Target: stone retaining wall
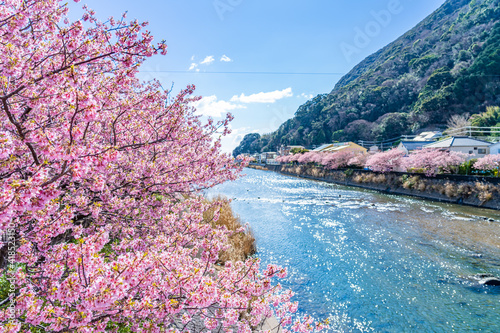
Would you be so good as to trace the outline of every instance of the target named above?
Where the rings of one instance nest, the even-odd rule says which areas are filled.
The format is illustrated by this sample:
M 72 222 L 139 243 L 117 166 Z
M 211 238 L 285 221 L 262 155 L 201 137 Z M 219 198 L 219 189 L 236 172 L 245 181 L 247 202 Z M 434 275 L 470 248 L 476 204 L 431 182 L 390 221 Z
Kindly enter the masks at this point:
M 319 167 L 307 165 L 257 165 L 250 165 L 249 167 L 262 170 L 267 170 L 298 177 L 343 185 L 375 190 L 390 194 L 407 195 L 437 201 L 500 210 L 500 178 L 454 175 L 438 175 L 434 177 L 428 177 L 423 174 L 415 174 L 399 172 L 378 173 L 367 170 L 344 169 L 340 170 L 329 170 Z

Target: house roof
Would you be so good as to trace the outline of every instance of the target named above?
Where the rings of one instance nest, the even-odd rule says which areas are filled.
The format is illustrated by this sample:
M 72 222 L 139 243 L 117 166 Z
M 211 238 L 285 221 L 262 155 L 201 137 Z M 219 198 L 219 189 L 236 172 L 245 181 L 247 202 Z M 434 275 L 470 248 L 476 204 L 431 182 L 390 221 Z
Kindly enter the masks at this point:
M 334 144 L 324 144 L 320 146 L 313 150 L 314 151 L 322 151 L 327 148 L 333 145 Z
M 489 146 L 492 144 L 486 141 L 475 139 L 468 137 L 451 137 L 444 140 L 439 141 L 428 144 L 423 147 L 428 148 L 439 148 L 460 147 L 483 146 Z
M 410 151 L 422 148 L 425 145 L 429 144 L 429 141 L 401 141 L 400 145 L 404 146 L 408 151 Z
M 333 152 L 345 149 L 349 147 L 354 148 L 358 148 L 356 149 L 365 151 L 367 150 L 363 147 L 353 142 L 340 142 L 342 143 L 337 143 L 325 144 L 313 150 L 313 151 L 326 152 Z
M 333 146 L 323 150 L 323 151 L 328 152 L 332 152 L 342 150 L 348 147 L 350 147 L 350 145 L 344 145 L 340 146 Z
M 428 132 L 423 132 L 417 135 L 413 140 L 416 141 L 431 141 L 437 138 L 442 136 L 442 132 L 435 131 L 432 131 Z

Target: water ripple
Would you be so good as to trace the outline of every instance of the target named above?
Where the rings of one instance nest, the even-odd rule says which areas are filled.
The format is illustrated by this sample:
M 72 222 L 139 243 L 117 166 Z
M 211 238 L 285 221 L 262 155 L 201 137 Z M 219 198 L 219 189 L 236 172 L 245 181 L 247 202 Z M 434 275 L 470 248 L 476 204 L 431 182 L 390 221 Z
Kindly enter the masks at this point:
M 500 332 L 500 289 L 481 285 L 480 277 L 486 275 L 500 276 L 500 214 L 485 210 L 380 194 L 374 192 L 283 176 L 278 174 L 247 169 L 247 176 L 234 182 L 221 185 L 209 191 L 209 195 L 223 194 L 236 199 L 232 204 L 233 208 L 252 228 L 257 239 L 258 255 L 265 263 L 277 263 L 289 267 L 289 276 L 282 284 L 296 292 L 296 300 L 300 301 L 299 315 L 306 313 L 322 318 L 331 317 L 334 331 L 347 332 Z

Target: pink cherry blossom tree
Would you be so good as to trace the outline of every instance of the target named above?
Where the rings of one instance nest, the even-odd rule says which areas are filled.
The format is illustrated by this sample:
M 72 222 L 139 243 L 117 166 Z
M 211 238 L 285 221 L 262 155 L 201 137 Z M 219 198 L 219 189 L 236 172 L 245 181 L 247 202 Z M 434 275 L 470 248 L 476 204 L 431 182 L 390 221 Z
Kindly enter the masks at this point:
M 326 153 L 325 153 L 321 161 L 321 164 L 325 166 L 325 168 L 330 169 L 336 169 L 343 168 L 347 166 L 350 159 L 354 158 L 354 153 L 350 151 L 338 151 L 340 152 Z
M 423 169 L 427 176 L 435 176 L 438 172 L 442 171 L 447 173 L 451 172 L 452 168 L 461 165 L 466 159 L 466 155 L 458 152 L 448 151 L 444 151 L 437 149 L 428 148 L 414 151 L 404 161 L 403 166 L 408 169 L 412 168 L 419 169 Z
M 304 164 L 317 162 L 317 154 L 319 153 L 312 151 L 308 151 L 310 152 L 305 152 L 305 153 L 300 155 L 300 156 L 297 160 L 299 163 Z
M 236 328 L 240 332 L 248 332 L 265 318 L 275 315 L 283 326 L 292 324 L 290 315 L 298 306 L 290 301 L 292 293 L 270 283 L 273 277 L 284 277 L 287 271 L 272 264 L 262 271 L 256 258 L 216 268 L 219 252 L 227 247 L 228 229 L 214 227 L 202 218 L 209 206 L 200 195 L 201 190 L 237 177 L 245 162 L 238 166 L 230 156 L 220 152 L 220 141 L 211 139 L 215 132 L 229 133 L 230 114 L 223 121 L 202 123 L 191 106 L 194 87 L 190 86 L 174 97 L 157 82 L 142 82 L 135 77 L 145 58 L 167 51 L 165 43 L 154 44 L 145 24 L 120 18 L 101 23 L 96 19 L 92 10 L 87 9 L 81 21 L 71 22 L 66 18 L 68 7 L 58 0 L 12 0 L 0 3 L 0 90 L 0 226 L 3 232 L 13 225 L 15 230 L 12 241 L 17 245 L 15 265 L 7 265 L 8 243 L 0 242 L 0 266 L 4 272 L 13 267 L 16 307 L 13 321 L 4 306 L 0 311 L 3 332 L 40 330 L 54 332 L 101 332 L 121 328 L 136 332 L 157 332 L 171 330 L 193 330 L 195 320 L 205 330 Z M 317 327 L 307 318 L 294 324 L 302 332 Z
M 289 158 L 289 162 L 299 162 L 299 160 L 302 156 L 304 154 L 294 154 L 289 156 L 292 156 Z
M 395 148 L 388 151 L 375 153 L 375 154 L 368 157 L 365 166 L 369 168 L 373 171 L 380 172 L 389 172 L 394 171 L 400 168 L 402 164 L 402 160 L 404 155 L 404 152 Z
M 486 155 L 486 156 L 477 160 L 474 164 L 474 168 L 480 170 L 495 170 L 497 171 L 497 173 L 500 168 L 500 154 L 489 154 L 491 155 Z
M 365 166 L 367 159 L 369 155 L 361 153 L 357 153 L 348 161 L 347 165 L 349 166 L 362 168 Z

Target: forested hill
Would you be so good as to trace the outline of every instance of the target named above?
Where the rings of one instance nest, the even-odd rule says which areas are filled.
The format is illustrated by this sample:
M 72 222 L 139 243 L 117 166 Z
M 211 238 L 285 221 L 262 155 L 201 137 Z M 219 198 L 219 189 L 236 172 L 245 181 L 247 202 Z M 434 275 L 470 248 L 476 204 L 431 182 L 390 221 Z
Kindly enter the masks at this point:
M 255 142 L 245 142 L 246 146 L 256 147 L 264 151 L 274 150 L 281 145 L 316 145 L 332 141 L 388 139 L 401 135 L 414 133 L 426 127 L 444 126 L 453 114 L 477 113 L 484 112 L 488 105 L 500 105 L 500 0 L 448 0 L 437 10 L 400 38 L 364 60 L 356 66 L 336 84 L 331 93 L 317 96 L 299 107 L 293 118 L 283 123 L 276 132 L 257 138 Z M 238 147 L 234 153 L 246 152 L 244 147 Z

